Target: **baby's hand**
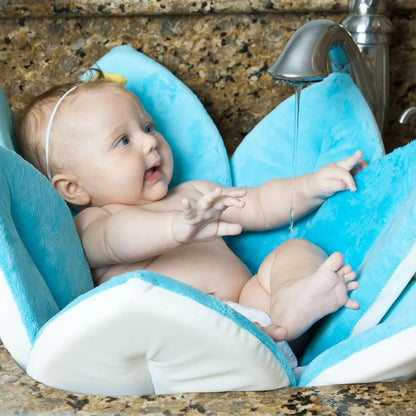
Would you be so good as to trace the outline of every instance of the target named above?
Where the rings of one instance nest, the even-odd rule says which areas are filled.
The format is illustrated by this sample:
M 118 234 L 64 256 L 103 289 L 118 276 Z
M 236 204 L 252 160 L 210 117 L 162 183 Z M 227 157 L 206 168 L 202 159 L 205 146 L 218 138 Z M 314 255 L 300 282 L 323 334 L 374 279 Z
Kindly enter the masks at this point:
M 358 149 L 353 155 L 337 162 L 329 164 L 320 169 L 312 175 L 308 183 L 309 191 L 311 197 L 325 199 L 340 191 L 347 189 L 351 191 L 356 191 L 356 186 L 353 175 L 363 169 L 367 166 L 367 162 L 362 159 L 362 152 Z
M 172 225 L 172 229 L 173 235 L 176 241 L 182 243 L 189 243 L 209 239 L 216 236 L 235 235 L 240 234 L 242 230 L 241 224 L 223 222 L 220 218 L 223 212 L 230 207 L 243 208 L 245 204 L 240 198 L 245 196 L 246 190 L 242 188 L 234 188 L 227 194 L 223 194 L 223 189 L 219 187 L 214 190 L 204 195 L 198 200 L 193 203 L 187 198 L 182 199 L 182 204 L 183 212 L 177 215 Z

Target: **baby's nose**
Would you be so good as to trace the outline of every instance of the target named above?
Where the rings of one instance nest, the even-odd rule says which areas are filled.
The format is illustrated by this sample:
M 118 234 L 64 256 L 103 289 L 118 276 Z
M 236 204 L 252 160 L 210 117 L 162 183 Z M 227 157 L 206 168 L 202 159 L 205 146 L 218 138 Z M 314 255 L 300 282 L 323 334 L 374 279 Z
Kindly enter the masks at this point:
M 152 135 L 151 134 L 147 134 L 145 140 L 143 148 L 146 155 L 150 153 L 158 147 L 158 142 L 156 138 Z

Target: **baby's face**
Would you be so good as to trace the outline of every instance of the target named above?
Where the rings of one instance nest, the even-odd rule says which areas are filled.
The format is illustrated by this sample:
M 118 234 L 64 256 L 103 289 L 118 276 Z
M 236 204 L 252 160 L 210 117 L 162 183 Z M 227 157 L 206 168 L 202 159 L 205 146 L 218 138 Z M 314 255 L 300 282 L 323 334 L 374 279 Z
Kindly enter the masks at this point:
M 83 91 L 71 100 L 69 98 L 62 112 L 60 126 L 65 125 L 65 129 L 60 128 L 64 136 L 57 137 L 55 132 L 56 140 L 66 145 L 60 147 L 56 142 L 53 151 L 57 157 L 69 159 L 66 163 L 75 175 L 80 186 L 87 191 L 91 198 L 91 206 L 103 206 L 114 203 L 130 205 L 141 205 L 162 199 L 166 195 L 172 175 L 173 163 L 170 147 L 164 139 L 155 129 L 151 118 L 144 110 L 141 104 L 133 94 L 122 88 L 107 87 L 96 91 Z

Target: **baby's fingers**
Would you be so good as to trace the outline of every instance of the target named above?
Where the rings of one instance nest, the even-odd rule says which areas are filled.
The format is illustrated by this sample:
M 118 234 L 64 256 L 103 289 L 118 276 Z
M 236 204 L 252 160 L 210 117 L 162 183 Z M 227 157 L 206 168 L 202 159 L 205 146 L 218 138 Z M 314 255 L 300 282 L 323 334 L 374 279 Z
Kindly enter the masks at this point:
M 215 200 L 221 195 L 222 191 L 223 190 L 219 187 L 201 197 L 198 203 L 201 208 L 206 209 L 212 206 Z
M 241 198 L 247 195 L 247 188 L 241 187 L 236 187 L 234 188 L 226 188 L 223 193 L 226 195 L 236 198 Z
M 357 150 L 353 155 L 346 158 L 336 163 L 336 165 L 348 171 L 350 171 L 357 166 L 362 168 L 360 169 L 362 169 L 366 166 L 366 162 L 362 159 L 362 152 L 361 150 Z
M 246 195 L 246 190 L 243 188 L 227 189 L 225 194 L 223 188 L 216 188 L 215 190 L 205 195 L 199 202 L 199 207 L 207 212 L 210 208 L 211 209 L 222 211 L 229 207 L 233 206 L 238 208 L 242 208 L 244 206 L 244 202 L 238 199 Z
M 183 198 L 181 202 L 182 204 L 183 216 L 184 214 L 185 219 L 189 220 L 194 218 L 196 215 L 196 213 L 189 199 L 185 198 Z
M 214 209 L 223 211 L 228 208 L 231 207 L 242 208 L 245 206 L 245 202 L 237 198 L 229 196 L 224 196 L 220 198 L 215 202 L 213 207 Z
M 354 180 L 351 174 L 345 170 L 338 168 L 331 172 L 331 175 L 327 179 L 325 185 L 323 189 L 324 194 L 328 196 L 332 195 L 337 192 L 347 189 L 354 192 L 357 188 Z
M 361 171 L 368 166 L 368 162 L 363 159 L 360 159 L 357 163 L 350 171 L 351 175 L 355 175 L 359 172 Z
M 244 207 L 245 203 L 241 198 L 243 198 L 247 193 L 247 189 L 245 188 L 228 188 L 223 190 L 221 198 L 217 200 L 224 205 L 224 208 L 234 206 L 232 207 L 240 208 Z
M 332 180 L 333 178 L 332 184 L 330 181 L 330 186 L 334 187 L 329 191 L 335 192 L 346 189 L 348 189 L 354 193 L 357 189 L 354 179 L 350 172 L 339 166 L 338 165 L 338 169 L 334 170 Z
M 347 173 L 349 174 L 344 175 L 343 180 L 343 181 L 345 185 L 350 191 L 355 192 L 357 189 L 355 182 L 351 174 Z

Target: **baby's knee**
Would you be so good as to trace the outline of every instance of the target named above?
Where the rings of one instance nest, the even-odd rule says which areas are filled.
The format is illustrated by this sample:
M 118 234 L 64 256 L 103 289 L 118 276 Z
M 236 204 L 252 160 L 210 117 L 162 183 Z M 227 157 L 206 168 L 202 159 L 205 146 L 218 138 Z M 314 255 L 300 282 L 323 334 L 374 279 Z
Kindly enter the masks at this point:
M 287 241 L 279 245 L 275 250 L 283 253 L 288 251 L 296 253 L 300 255 L 304 254 L 308 254 L 310 253 L 321 257 L 326 259 L 327 255 L 324 250 L 319 247 L 311 242 L 305 239 L 300 238 L 296 238 Z
M 292 239 L 278 246 L 275 251 L 274 258 L 274 268 L 278 268 L 285 271 L 292 268 L 296 265 L 300 267 L 307 267 L 316 268 L 320 266 L 328 257 L 324 250 L 307 240 L 303 239 Z

